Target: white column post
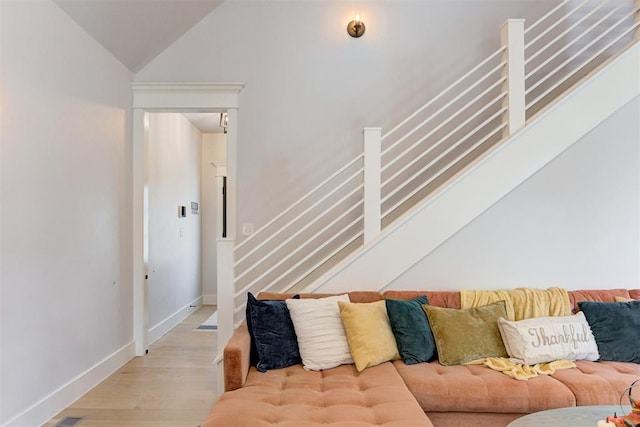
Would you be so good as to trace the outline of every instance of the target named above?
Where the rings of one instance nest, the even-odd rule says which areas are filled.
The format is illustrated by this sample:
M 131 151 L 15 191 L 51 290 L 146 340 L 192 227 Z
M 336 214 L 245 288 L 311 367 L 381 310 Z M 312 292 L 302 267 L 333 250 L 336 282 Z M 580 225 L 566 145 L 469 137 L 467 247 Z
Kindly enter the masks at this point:
M 216 170 L 216 229 L 217 233 L 216 238 L 220 239 L 224 237 L 222 235 L 223 227 L 223 199 L 224 179 L 227 175 L 227 171 L 226 162 L 212 162 L 213 166 L 215 166 Z
M 226 184 L 227 216 L 227 239 L 218 239 L 217 248 L 217 296 L 218 328 L 217 336 L 218 356 L 216 360 L 217 365 L 218 389 L 219 394 L 224 391 L 224 370 L 223 349 L 233 334 L 235 319 L 234 313 L 235 305 L 234 265 L 233 249 L 235 244 L 237 211 L 236 206 L 236 175 L 238 119 L 238 108 L 227 108 L 228 117 L 227 140 Z
M 148 211 L 148 202 L 146 194 L 147 177 L 146 166 L 146 149 L 147 143 L 146 138 L 148 123 L 144 108 L 133 108 L 133 123 L 132 154 L 133 158 L 132 185 L 133 198 L 132 203 L 133 212 L 132 235 L 133 264 L 132 268 L 133 304 L 133 336 L 135 344 L 135 353 L 138 357 L 145 355 L 148 347 L 148 320 L 146 266 L 148 259 L 148 251 L 146 247 L 145 216 Z
M 218 393 L 224 392 L 224 376 L 223 353 L 224 348 L 234 332 L 234 297 L 235 293 L 234 280 L 233 256 L 234 240 L 230 239 L 217 239 L 217 310 L 218 318 L 217 343 L 218 355 L 216 359 L 218 370 L 217 374 L 218 380 Z
M 363 129 L 364 139 L 364 244 L 366 245 L 378 237 L 381 231 L 381 128 L 377 127 L 368 127 Z
M 506 76 L 506 80 L 503 86 L 503 91 L 507 90 L 507 94 L 503 101 L 503 106 L 507 106 L 507 110 L 503 116 L 503 121 L 508 121 L 508 126 L 503 129 L 503 138 L 512 135 L 524 126 L 525 122 L 525 66 L 524 43 L 524 19 L 508 19 L 501 28 L 501 42 L 506 48 L 503 54 L 503 60 L 506 60 L 506 64 L 503 70 L 503 76 Z

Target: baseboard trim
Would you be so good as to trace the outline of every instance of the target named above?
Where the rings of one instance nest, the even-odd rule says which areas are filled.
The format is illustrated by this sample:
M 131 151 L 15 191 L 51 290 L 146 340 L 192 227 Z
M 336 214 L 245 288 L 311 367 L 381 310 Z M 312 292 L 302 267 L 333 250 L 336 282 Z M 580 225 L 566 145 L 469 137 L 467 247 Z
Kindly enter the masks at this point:
M 149 330 L 148 337 L 148 341 L 149 345 L 156 341 L 174 327 L 179 324 L 203 304 L 203 297 L 200 296 L 187 304 Z
M 202 296 L 203 299 L 202 304 L 205 305 L 217 305 L 217 294 L 207 294 Z
M 135 354 L 135 343 L 132 341 L 124 346 L 45 397 L 5 423 L 2 427 L 18 427 L 42 425 L 105 379 L 133 358 Z

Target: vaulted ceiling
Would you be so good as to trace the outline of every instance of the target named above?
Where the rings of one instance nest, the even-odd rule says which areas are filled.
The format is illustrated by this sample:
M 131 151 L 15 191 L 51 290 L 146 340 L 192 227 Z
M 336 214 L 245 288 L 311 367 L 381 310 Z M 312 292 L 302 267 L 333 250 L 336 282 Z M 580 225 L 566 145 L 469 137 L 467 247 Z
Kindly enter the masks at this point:
M 197 23 L 219 6 L 224 0 L 52 0 L 79 25 L 131 71 L 135 73 L 141 69 Z M 194 125 L 204 133 L 221 133 L 222 129 L 219 125 L 219 114 L 184 114 Z
M 137 72 L 223 2 L 223 0 L 52 0 L 61 8 L 78 24 L 109 51 L 132 72 Z

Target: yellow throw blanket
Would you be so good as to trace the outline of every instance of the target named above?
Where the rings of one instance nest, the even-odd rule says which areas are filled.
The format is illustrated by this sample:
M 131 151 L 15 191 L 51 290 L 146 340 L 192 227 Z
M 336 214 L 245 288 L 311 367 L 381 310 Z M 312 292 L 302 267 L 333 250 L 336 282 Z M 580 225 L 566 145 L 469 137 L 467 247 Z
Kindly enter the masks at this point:
M 563 359 L 550 362 L 533 365 L 525 365 L 516 363 L 508 358 L 489 357 L 466 363 L 469 364 L 482 364 L 487 367 L 500 372 L 508 376 L 518 380 L 527 380 L 541 374 L 546 375 L 552 375 L 556 370 L 577 367 L 573 361 Z
M 535 317 L 560 316 L 566 316 L 571 315 L 571 305 L 568 293 L 564 288 L 552 287 L 545 290 L 541 289 L 523 288 L 504 290 L 464 290 L 460 291 L 461 303 L 461 308 L 466 309 L 490 304 L 501 300 L 505 300 L 508 319 L 514 321 Z

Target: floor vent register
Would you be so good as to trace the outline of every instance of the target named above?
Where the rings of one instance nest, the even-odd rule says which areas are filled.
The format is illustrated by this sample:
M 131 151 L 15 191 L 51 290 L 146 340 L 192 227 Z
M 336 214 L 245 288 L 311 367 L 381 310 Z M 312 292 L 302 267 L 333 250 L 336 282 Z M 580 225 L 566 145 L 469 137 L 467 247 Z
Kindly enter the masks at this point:
M 83 418 L 81 417 L 66 417 L 60 421 L 55 427 L 69 427 L 77 425 Z

